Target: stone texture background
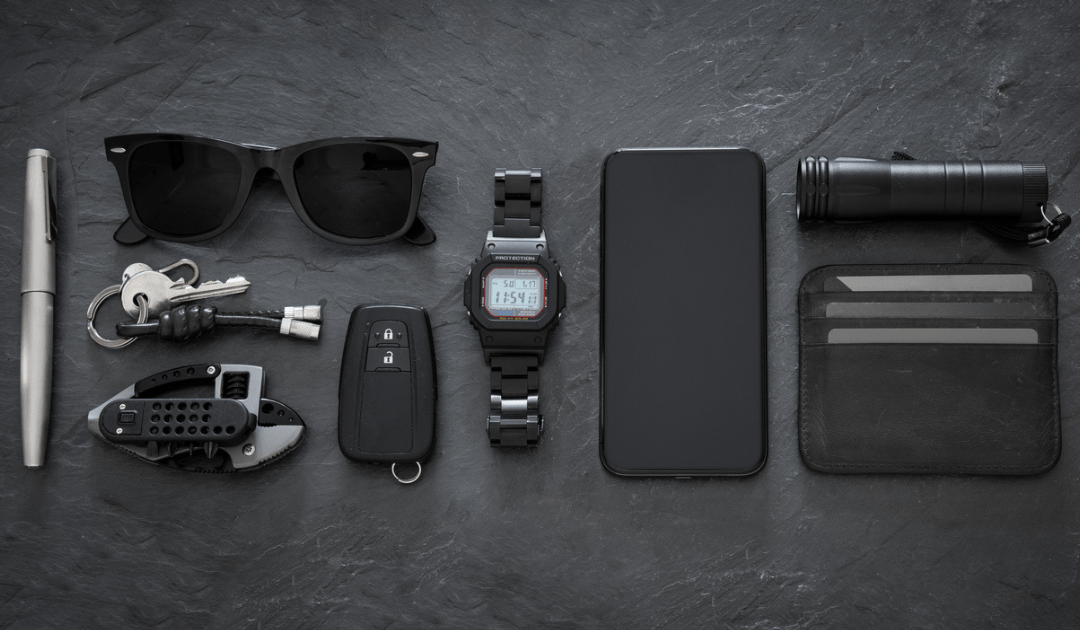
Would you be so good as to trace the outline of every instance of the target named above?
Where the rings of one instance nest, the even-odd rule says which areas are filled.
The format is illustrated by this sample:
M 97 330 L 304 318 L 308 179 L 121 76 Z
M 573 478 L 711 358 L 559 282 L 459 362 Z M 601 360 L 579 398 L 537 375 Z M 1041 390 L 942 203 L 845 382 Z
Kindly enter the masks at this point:
M 954 157 L 1045 161 L 1051 175 L 1051 198 L 1073 211 L 1080 200 L 1080 6 L 1067 2 L 640 2 L 343 2 L 286 0 L 161 2 L 4 2 L 0 15 L 0 283 L 5 439 L 0 440 L 0 628 L 108 628 L 723 627 L 766 628 L 938 627 L 1069 628 L 1080 626 L 1080 456 L 1078 339 L 1080 227 L 1045 249 L 1007 248 L 967 224 L 798 225 L 794 212 L 795 162 L 805 155 L 886 157 L 895 148 L 929 160 Z M 759 151 L 768 167 L 769 463 L 753 478 L 681 481 L 624 479 L 605 473 L 598 458 L 598 234 L 600 162 L 620 146 L 739 146 Z M 1063 453 L 1057 468 L 1038 478 L 821 475 L 801 464 L 796 444 L 796 288 L 804 272 L 829 263 L 1016 262 L 1047 268 L 1059 282 Z M 386 135 L 438 140 L 441 152 L 427 179 L 420 211 L 439 236 L 432 247 L 336 245 L 303 228 L 276 182 L 257 188 L 237 226 L 212 241 L 188 245 L 154 242 L 124 248 L 110 239 L 125 211 L 114 168 L 104 159 L 104 136 L 149 131 L 183 132 L 278 146 L 334 135 Z M 569 304 L 541 376 L 548 430 L 541 447 L 531 452 L 491 450 L 483 433 L 488 372 L 461 303 L 461 281 L 491 222 L 492 171 L 501 165 L 545 168 L 545 227 L 569 285 Z M 266 365 L 270 395 L 297 408 L 310 427 L 308 439 L 293 455 L 257 473 L 230 476 L 196 476 L 142 464 L 105 445 L 86 431 L 86 412 L 128 384 L 156 370 L 201 361 Z M 440 390 L 437 449 L 419 484 L 402 487 L 382 468 L 345 461 L 336 444 L 336 385 L 348 313 L 359 303 L 424 305 L 435 327 Z M 241 310 L 327 301 L 323 338 L 317 345 L 243 330 L 180 346 L 147 339 L 121 352 L 96 347 L 84 332 L 84 312 L 92 296 L 134 261 L 161 266 L 185 256 L 197 260 L 207 280 L 241 273 L 254 283 L 248 294 L 218 302 Z M 61 232 L 52 433 L 45 470 L 24 470 L 18 433 L 19 263 L 26 150 L 41 145 L 58 157 Z

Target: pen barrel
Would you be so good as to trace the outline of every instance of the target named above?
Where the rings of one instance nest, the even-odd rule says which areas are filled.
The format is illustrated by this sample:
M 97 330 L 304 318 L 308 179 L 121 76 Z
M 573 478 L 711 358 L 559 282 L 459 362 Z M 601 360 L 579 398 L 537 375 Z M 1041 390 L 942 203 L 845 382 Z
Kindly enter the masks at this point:
M 53 335 L 53 294 L 46 292 L 29 292 L 22 295 L 22 324 L 20 381 L 23 455 L 25 466 L 32 468 L 43 467 L 48 437 L 52 385 Z
M 30 149 L 27 164 L 22 263 L 22 318 L 20 392 L 24 462 L 28 468 L 43 467 L 48 437 L 52 379 L 54 299 L 56 288 L 55 255 L 55 217 L 56 191 L 55 162 L 45 149 Z
M 55 254 L 55 195 L 56 191 L 55 162 L 46 149 L 31 149 L 28 155 L 27 162 L 22 265 L 22 293 L 42 291 L 55 294 L 56 289 Z

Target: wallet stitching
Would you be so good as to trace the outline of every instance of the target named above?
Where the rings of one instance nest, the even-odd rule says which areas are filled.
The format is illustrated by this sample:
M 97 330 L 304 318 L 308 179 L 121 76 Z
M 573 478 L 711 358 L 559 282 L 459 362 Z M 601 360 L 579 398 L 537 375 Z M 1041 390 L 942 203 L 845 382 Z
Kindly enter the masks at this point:
M 1060 408 L 1058 375 L 1057 312 L 1057 299 L 1056 284 L 1046 271 L 1026 265 L 987 265 L 994 270 L 1023 268 L 1035 275 L 1048 279 L 1054 304 L 1054 336 L 1052 364 L 1053 395 L 1052 400 L 1053 416 L 1056 420 L 1051 452 L 1046 461 L 1033 466 L 942 464 L 822 464 L 812 458 L 808 453 L 808 436 L 803 417 L 806 413 L 807 399 L 805 360 L 806 345 L 802 343 L 804 318 L 802 310 L 802 298 L 806 291 L 807 280 L 814 276 L 813 280 L 827 271 L 853 269 L 864 271 L 887 269 L 895 267 L 837 265 L 820 267 L 808 273 L 800 287 L 799 314 L 800 327 L 799 376 L 800 398 L 799 418 L 800 448 L 802 456 L 809 464 L 822 469 L 837 468 L 886 468 L 976 470 L 1004 470 L 1041 472 L 1059 456 L 1061 435 L 1060 424 Z M 959 265 L 904 266 L 912 270 L 933 270 L 939 272 L 944 269 L 955 268 Z

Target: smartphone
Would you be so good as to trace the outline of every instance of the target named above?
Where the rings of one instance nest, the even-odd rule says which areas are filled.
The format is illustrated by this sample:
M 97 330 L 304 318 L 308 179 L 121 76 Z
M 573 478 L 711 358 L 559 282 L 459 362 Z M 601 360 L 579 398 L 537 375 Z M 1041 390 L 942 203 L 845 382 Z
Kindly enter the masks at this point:
M 764 266 L 764 165 L 758 154 L 743 148 L 709 149 L 621 149 L 606 157 L 603 168 L 601 202 L 601 373 L 600 452 L 604 467 L 618 475 L 667 476 L 750 475 L 763 468 L 767 454 L 767 417 Z

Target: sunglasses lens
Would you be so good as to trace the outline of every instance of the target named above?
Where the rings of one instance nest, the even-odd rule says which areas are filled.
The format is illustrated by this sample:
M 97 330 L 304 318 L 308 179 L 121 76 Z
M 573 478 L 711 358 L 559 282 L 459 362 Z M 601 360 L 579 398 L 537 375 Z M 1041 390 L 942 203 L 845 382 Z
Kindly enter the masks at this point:
M 389 235 L 403 227 L 409 215 L 412 190 L 412 167 L 406 156 L 397 149 L 371 144 L 356 143 L 335 145 L 313 149 L 300 155 L 295 162 L 293 172 L 297 190 L 304 208 L 312 220 L 321 228 L 336 235 L 353 238 L 371 238 Z
M 132 205 L 140 221 L 150 229 L 173 236 L 193 236 L 209 232 L 222 225 L 232 209 L 238 193 L 241 169 L 238 159 L 225 149 L 209 145 L 180 141 L 161 141 L 139 146 L 132 154 L 128 163 L 128 170 Z

